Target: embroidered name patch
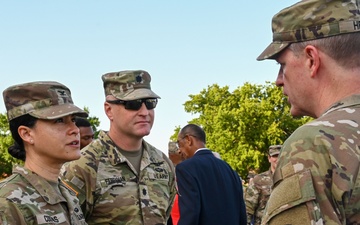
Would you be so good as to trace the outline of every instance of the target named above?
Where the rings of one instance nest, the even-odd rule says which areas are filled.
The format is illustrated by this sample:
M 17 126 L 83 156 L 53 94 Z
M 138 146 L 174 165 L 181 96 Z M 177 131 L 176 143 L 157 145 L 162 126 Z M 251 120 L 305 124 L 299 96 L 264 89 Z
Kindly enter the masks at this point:
M 40 224 L 50 224 L 48 223 L 56 224 L 60 224 L 66 222 L 66 219 L 64 213 L 58 213 L 60 214 L 52 215 L 52 216 L 45 214 L 36 215 L 37 223 Z

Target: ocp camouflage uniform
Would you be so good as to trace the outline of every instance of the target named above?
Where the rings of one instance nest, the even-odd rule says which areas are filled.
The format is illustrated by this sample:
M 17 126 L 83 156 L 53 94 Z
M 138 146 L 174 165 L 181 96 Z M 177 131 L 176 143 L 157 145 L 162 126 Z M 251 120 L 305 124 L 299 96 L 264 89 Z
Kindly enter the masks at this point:
M 360 224 L 360 148 L 360 95 L 353 95 L 334 104 L 319 118 L 300 127 L 287 139 L 283 146 L 274 175 L 274 186 L 266 208 L 262 224 L 313 224 L 319 225 L 324 224 L 328 225 L 337 224 Z
M 78 161 L 73 161 L 66 165 L 64 175 L 67 180 L 79 191 L 79 200 L 85 203 L 82 205 L 86 220 L 90 224 L 166 224 L 168 218 L 171 210 L 176 191 L 175 186 L 174 169 L 169 159 L 159 150 L 144 141 L 143 146 L 144 149 L 140 167 L 140 174 L 138 174 L 129 161 L 119 151 L 114 143 L 104 131 L 100 131 L 98 138 L 82 150 L 82 156 Z
M 251 181 L 246 189 L 245 196 L 245 200 L 247 216 L 247 221 L 248 225 L 252 224 L 251 221 L 255 225 L 260 225 L 266 205 L 270 195 L 272 183 L 273 183 L 271 170 L 269 170 L 259 174 L 254 177 Z
M 0 224 L 5 225 L 15 225 L 26 224 L 30 225 L 41 224 L 59 224 L 64 225 L 68 224 L 75 225 L 85 225 L 86 223 L 79 204 L 79 201 L 76 197 L 76 193 L 63 182 L 59 179 L 59 189 L 60 193 L 58 193 L 48 181 L 24 167 L 16 166 L 13 170 L 13 174 L 6 179 L 0 182 Z

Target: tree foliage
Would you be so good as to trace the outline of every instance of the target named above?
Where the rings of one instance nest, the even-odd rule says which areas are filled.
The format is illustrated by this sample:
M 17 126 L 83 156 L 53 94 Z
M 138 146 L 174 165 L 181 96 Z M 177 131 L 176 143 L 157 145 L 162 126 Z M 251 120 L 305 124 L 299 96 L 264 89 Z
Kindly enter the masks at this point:
M 10 175 L 12 171 L 12 165 L 15 163 L 21 163 L 21 161 L 16 159 L 9 154 L 8 151 L 8 147 L 12 145 L 14 141 L 13 140 L 10 132 L 9 125 L 6 114 L 0 114 L 0 179 L 4 177 L 6 177 Z
M 184 106 L 186 112 L 196 115 L 197 117 L 188 122 L 202 126 L 207 135 L 207 147 L 221 154 L 222 159 L 228 162 L 242 177 L 246 176 L 249 170 L 264 171 L 269 168 L 267 157 L 268 146 L 276 144 L 282 144 L 292 133 L 296 128 L 310 120 L 309 116 L 295 119 L 290 114 L 290 107 L 280 88 L 269 82 L 264 85 L 256 85 L 247 83 L 231 92 L 228 86 L 220 87 L 216 84 L 202 90 L 199 94 L 193 95 L 189 95 L 190 100 L 185 102 Z M 175 141 L 180 128 L 176 127 L 174 135 L 170 138 Z
M 98 128 L 100 126 L 100 122 L 99 118 L 94 116 L 90 116 L 90 112 L 88 107 L 84 107 L 84 112 L 85 110 L 88 114 L 89 115 L 87 119 L 90 123 L 94 132 L 94 138 L 95 140 L 98 136 L 99 131 Z

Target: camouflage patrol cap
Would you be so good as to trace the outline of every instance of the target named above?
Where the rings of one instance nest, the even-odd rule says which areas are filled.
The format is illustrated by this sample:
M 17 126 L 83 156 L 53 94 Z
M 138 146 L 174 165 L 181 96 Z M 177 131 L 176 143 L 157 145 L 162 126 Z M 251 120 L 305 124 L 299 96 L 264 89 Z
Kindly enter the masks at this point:
M 33 82 L 15 85 L 7 88 L 3 92 L 3 97 L 9 121 L 23 115 L 29 114 L 35 118 L 44 119 L 56 119 L 68 115 L 77 114 L 78 116 L 87 117 L 87 113 L 73 104 L 70 90 L 61 83 L 49 81 L 40 81 L 38 82 Z
M 118 99 L 126 101 L 147 98 L 161 98 L 151 90 L 150 81 L 151 83 L 151 77 L 149 73 L 145 71 L 141 70 L 128 70 L 126 71 L 114 72 L 105 74 L 102 76 L 103 84 L 104 82 L 105 95 L 111 95 Z
M 258 56 L 257 60 L 272 59 L 279 53 L 292 43 L 313 40 L 332 36 L 360 31 L 360 13 L 359 9 L 360 5 L 359 0 L 304 0 L 282 10 L 273 17 L 272 22 L 273 42 Z
M 178 151 L 178 149 L 176 145 L 176 142 L 169 142 L 168 145 L 168 153 L 171 154 L 176 154 Z
M 269 152 L 268 152 L 270 156 L 279 155 L 280 153 L 280 152 L 282 145 L 272 145 L 270 146 L 269 147 Z

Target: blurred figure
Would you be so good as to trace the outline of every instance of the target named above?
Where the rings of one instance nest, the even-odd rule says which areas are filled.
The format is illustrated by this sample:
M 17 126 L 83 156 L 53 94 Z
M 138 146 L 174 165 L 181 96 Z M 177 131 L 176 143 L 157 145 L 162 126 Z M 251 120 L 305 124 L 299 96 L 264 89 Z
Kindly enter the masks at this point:
M 75 121 L 76 125 L 80 130 L 80 145 L 81 149 L 91 143 L 94 137 L 94 132 L 92 127 L 90 123 L 87 119 L 79 117 L 76 117 Z
M 175 167 L 185 159 L 177 147 L 176 142 L 169 142 L 168 147 L 168 155 L 170 159 Z
M 151 79 L 150 74 L 142 70 L 130 70 L 104 74 L 102 77 L 105 95 L 104 110 L 110 122 L 110 128 L 108 132 L 100 131 L 98 138 L 82 149 L 82 157 L 78 160 L 70 163 L 65 166 L 63 175 L 65 179 L 69 181 L 72 187 L 78 191 L 86 220 L 90 224 L 140 224 L 145 225 L 166 224 L 168 220 L 176 193 L 175 182 L 175 171 L 171 161 L 165 154 L 144 140 L 144 136 L 149 135 L 152 128 L 155 116 L 155 108 L 160 97 L 152 91 L 150 85 Z
M 360 0 L 305 0 L 285 8 L 275 15 L 272 20 L 273 42 L 259 55 L 258 60 L 273 59 L 279 64 L 280 68 L 276 79 L 276 85 L 281 88 L 291 106 L 290 112 L 294 117 L 309 116 L 316 118 L 296 129 L 288 139 L 284 142 L 273 179 L 274 183 L 272 192 L 267 204 L 262 223 L 267 224 L 360 224 L 360 59 Z
M 268 154 L 268 160 L 270 164 L 270 167 L 268 171 L 259 174 L 254 176 L 250 181 L 248 186 L 245 192 L 245 200 L 247 216 L 247 224 L 260 225 L 267 202 L 270 196 L 271 191 L 271 187 L 273 183 L 273 179 L 272 179 L 277 163 L 278 156 L 280 153 L 281 145 L 273 145 L 269 147 Z
M 252 181 L 256 174 L 254 171 L 253 169 L 251 172 L 250 170 L 247 176 L 246 181 L 247 185 Z
M 184 160 L 184 157 L 180 153 L 176 145 L 176 142 L 169 142 L 168 147 L 168 154 L 170 159 L 175 167 L 175 171 L 176 170 L 176 166 Z M 178 194 L 176 194 L 173 206 L 171 213 L 170 219 L 169 220 L 168 225 L 177 225 L 180 217 L 180 213 L 178 203 Z
M 11 133 L 15 143 L 9 147 L 9 153 L 16 158 L 24 161 L 24 166 L 16 165 L 11 176 L 0 182 L 0 224 L 7 225 L 44 224 L 52 224 L 77 225 L 86 223 L 75 192 L 69 185 L 59 178 L 60 169 L 65 162 L 80 159 L 80 140 L 79 130 L 75 124 L 75 116 L 87 116 L 87 113 L 73 104 L 70 91 L 66 86 L 57 82 L 44 81 L 20 84 L 9 87 L 3 93 Z
M 246 216 L 242 185 L 239 175 L 224 161 L 215 157 L 212 151 L 205 147 L 206 137 L 204 130 L 200 127 L 194 124 L 188 124 L 179 131 L 177 143 L 180 152 L 187 159 L 176 166 L 176 174 L 178 186 L 180 216 L 179 225 L 220 225 L 246 224 Z

